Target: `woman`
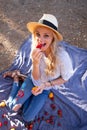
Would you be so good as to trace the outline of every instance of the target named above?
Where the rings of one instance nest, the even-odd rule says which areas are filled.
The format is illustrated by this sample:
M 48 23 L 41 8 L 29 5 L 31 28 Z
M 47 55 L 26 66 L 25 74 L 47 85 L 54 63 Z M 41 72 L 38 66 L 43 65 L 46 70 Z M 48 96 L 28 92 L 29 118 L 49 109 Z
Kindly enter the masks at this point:
M 35 92 L 33 91 L 31 92 L 35 95 L 39 95 L 38 94 L 42 93 L 43 89 L 56 88 L 60 85 L 65 83 L 71 76 L 73 72 L 73 69 L 70 57 L 69 56 L 65 50 L 64 50 L 58 45 L 58 41 L 60 41 L 63 39 L 61 34 L 57 31 L 58 25 L 56 18 L 52 15 L 48 14 L 44 14 L 42 18 L 39 21 L 39 23 L 34 22 L 28 23 L 27 28 L 28 26 L 28 28 L 32 34 L 33 43 L 32 46 L 32 52 L 31 56 L 32 62 L 32 79 L 33 83 L 37 86 L 39 86 Z M 40 47 L 38 50 L 37 47 Z M 68 70 L 67 68 L 68 65 Z
M 35 88 L 37 89 L 32 89 L 32 94 L 36 96 L 33 96 L 31 103 L 26 110 L 23 115 L 24 120 L 29 121 L 33 120 L 35 116 L 41 109 L 45 102 L 49 92 L 48 90 L 52 88 L 57 89 L 61 85 L 68 81 L 68 79 L 72 76 L 73 72 L 73 69 L 71 60 L 68 54 L 63 48 L 59 47 L 58 42 L 62 40 L 63 40 L 63 38 L 61 34 L 57 31 L 58 27 L 58 23 L 56 17 L 50 14 L 44 14 L 40 20 L 38 21 L 40 22 L 29 22 L 27 25 L 27 27 L 32 34 L 32 44 L 31 57 L 32 61 L 31 74 L 32 81 L 35 86 L 39 86 Z M 32 117 L 30 113 L 32 113 L 33 116 Z M 67 68 L 68 66 L 68 70 Z
M 57 20 L 54 15 L 48 14 L 44 14 L 40 20 L 38 21 L 40 22 L 31 22 L 27 24 L 27 27 L 32 34 L 32 41 L 31 60 L 32 60 L 31 73 L 30 77 L 26 78 L 20 89 L 16 94 L 10 106 L 13 111 L 18 111 L 24 103 L 28 100 L 28 107 L 23 109 L 23 117 L 25 121 L 29 121 L 33 120 L 38 113 L 41 109 L 45 102 L 47 98 L 49 93 L 49 89 L 54 88 L 52 89 L 56 89 L 69 80 L 73 73 L 73 69 L 71 60 L 67 52 L 62 48 L 58 45 L 58 42 L 62 40 L 63 40 L 63 38 L 61 34 L 57 31 L 58 29 L 58 24 Z M 19 97 L 19 94 L 22 89 L 23 91 L 23 97 L 22 95 L 20 99 Z M 31 89 L 34 87 L 32 86 L 38 86 L 34 88 L 36 89 Z M 67 68 L 68 66 L 68 70 Z M 31 80 L 32 78 L 32 82 Z

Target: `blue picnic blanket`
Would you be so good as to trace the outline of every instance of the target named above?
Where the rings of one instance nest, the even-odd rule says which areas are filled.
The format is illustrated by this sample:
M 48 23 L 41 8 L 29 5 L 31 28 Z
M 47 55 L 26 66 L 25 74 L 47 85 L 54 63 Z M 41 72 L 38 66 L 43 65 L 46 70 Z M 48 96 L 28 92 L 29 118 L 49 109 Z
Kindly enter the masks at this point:
M 85 49 L 79 48 L 68 43 L 64 41 L 63 41 L 58 44 L 61 46 L 67 51 L 71 58 L 72 59 L 73 67 L 75 70 L 74 74 L 73 75 L 69 80 L 69 81 L 64 84 L 57 90 L 52 89 L 51 92 L 53 95 L 52 99 L 51 97 L 50 99 L 49 95 L 43 107 L 35 118 L 35 120 L 34 121 L 30 123 L 25 127 L 24 122 L 22 116 L 22 112 L 20 112 L 17 114 L 12 112 L 8 107 L 2 108 L 0 108 L 0 129 L 3 130 L 10 130 L 11 128 L 15 128 L 15 130 L 49 130 L 87 130 L 87 50 Z M 18 51 L 17 55 L 12 64 L 8 70 L 13 70 L 18 69 L 24 74 L 29 75 L 30 73 L 31 60 L 30 59 L 30 53 L 32 40 L 30 36 L 28 39 L 24 41 L 24 42 Z M 10 92 L 11 91 L 12 83 L 13 82 L 11 78 L 6 78 L 4 79 L 2 75 L 6 70 L 0 73 L 0 101 L 4 99 L 6 100 L 7 99 Z M 68 70 L 68 65 L 67 68 Z

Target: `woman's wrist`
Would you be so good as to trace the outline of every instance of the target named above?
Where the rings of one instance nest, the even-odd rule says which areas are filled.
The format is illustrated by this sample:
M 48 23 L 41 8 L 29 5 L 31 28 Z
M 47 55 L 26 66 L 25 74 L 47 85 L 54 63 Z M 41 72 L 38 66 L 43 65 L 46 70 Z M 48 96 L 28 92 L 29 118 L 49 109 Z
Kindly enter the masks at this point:
M 49 86 L 49 82 L 44 82 L 44 88 L 50 87 Z
M 34 68 L 39 67 L 39 64 L 37 63 L 32 63 L 32 67 Z
M 50 85 L 50 86 L 54 86 L 53 81 L 49 81 Z
M 47 81 L 49 82 L 44 82 L 44 86 L 46 87 L 43 88 L 54 86 L 53 82 L 51 81 Z

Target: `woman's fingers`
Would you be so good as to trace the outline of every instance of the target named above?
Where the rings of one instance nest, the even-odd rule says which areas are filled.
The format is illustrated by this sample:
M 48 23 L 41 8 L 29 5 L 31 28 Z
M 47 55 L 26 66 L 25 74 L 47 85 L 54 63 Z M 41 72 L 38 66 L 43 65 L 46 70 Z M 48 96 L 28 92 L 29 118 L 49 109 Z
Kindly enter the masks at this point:
M 43 54 L 40 50 L 38 51 L 39 50 L 35 51 L 32 53 L 32 62 L 36 64 L 39 64 L 41 58 Z
M 35 58 L 43 53 L 41 51 L 40 49 L 34 49 L 32 53 L 32 58 Z
M 32 94 L 36 96 L 39 94 L 41 94 L 43 90 L 41 87 L 37 87 L 37 89 L 36 90 L 32 90 Z

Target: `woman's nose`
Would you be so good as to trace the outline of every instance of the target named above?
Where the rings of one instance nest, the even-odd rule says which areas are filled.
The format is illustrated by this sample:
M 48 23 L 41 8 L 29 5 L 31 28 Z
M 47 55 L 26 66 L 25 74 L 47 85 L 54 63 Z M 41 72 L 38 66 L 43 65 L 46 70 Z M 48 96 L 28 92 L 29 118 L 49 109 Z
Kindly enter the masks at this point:
M 43 37 L 39 37 L 38 41 L 42 43 L 44 42 L 44 38 Z

